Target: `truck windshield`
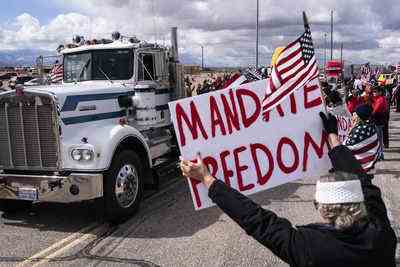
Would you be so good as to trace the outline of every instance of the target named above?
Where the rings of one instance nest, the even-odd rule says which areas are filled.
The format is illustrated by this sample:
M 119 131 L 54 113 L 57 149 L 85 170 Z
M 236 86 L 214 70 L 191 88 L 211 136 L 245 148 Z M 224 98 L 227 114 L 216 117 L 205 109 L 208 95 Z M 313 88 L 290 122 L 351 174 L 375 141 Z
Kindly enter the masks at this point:
M 133 75 L 133 54 L 131 49 L 121 49 L 117 50 L 113 50 L 100 50 L 88 51 L 64 55 L 64 82 L 84 81 L 91 80 L 125 80 L 130 79 Z

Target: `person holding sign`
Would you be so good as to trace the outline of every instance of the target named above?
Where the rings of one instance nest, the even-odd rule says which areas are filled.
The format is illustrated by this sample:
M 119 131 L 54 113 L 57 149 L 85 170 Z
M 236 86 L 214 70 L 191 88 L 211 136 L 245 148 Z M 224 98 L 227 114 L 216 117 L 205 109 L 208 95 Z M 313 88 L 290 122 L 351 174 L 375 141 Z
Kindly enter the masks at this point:
M 338 131 L 336 118 L 330 114 L 320 113 L 331 148 L 329 155 L 335 172 L 330 176 L 321 178 L 316 184 L 315 207 L 321 216 L 323 223 L 312 224 L 294 227 L 287 219 L 278 217 L 274 212 L 265 209 L 237 191 L 231 188 L 211 175 L 199 154 L 196 162 L 182 160 L 180 166 L 184 176 L 201 181 L 208 189 L 208 194 L 214 203 L 250 235 L 284 261 L 293 266 L 321 266 L 326 267 L 333 266 L 350 267 L 380 266 L 395 267 L 396 237 L 388 219 L 386 207 L 382 199 L 380 189 L 371 183 L 373 176 L 366 173 L 348 148 L 340 143 L 337 136 Z

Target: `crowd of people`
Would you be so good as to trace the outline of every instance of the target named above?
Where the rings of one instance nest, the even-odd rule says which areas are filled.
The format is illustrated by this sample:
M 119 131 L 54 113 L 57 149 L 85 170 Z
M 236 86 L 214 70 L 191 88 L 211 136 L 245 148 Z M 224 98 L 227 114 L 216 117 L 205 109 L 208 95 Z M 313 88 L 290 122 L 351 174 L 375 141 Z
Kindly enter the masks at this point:
M 394 101 L 399 94 L 397 89 L 394 95 L 393 93 L 398 86 L 396 78 L 392 84 L 380 84 L 374 79 L 367 81 L 362 81 L 359 79 L 355 79 L 354 81 L 350 80 L 346 86 L 348 94 L 346 98 L 346 102 L 349 112 L 354 113 L 358 106 L 365 104 L 370 106 L 372 111 L 370 120 L 376 125 L 380 143 L 379 159 L 384 160 L 383 148 L 389 148 L 389 127 L 390 109 L 391 105 L 397 103 Z
M 241 79 L 241 83 L 244 83 L 267 78 L 268 76 L 267 68 L 261 68 L 257 69 L 253 68 L 247 68 L 228 73 L 210 73 L 205 77 L 200 75 L 196 76 L 191 76 L 187 75 L 185 78 L 185 86 L 188 96 L 198 95 L 226 88 L 243 76 L 243 79 Z
M 198 95 L 206 93 L 217 90 L 223 89 L 227 87 L 237 79 L 240 77 L 240 73 L 238 70 L 237 72 L 227 73 L 223 73 L 209 74 L 205 77 L 197 76 L 199 77 L 195 77 L 185 76 L 185 85 L 187 92 L 188 96 Z

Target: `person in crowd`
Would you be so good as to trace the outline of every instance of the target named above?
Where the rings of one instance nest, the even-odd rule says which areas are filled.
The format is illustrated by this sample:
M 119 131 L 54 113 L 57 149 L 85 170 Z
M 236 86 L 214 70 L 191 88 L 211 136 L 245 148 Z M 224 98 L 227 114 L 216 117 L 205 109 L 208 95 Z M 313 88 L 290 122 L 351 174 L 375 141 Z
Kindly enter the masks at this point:
M 354 89 L 359 92 L 363 91 L 363 83 L 361 79 L 361 76 L 359 75 L 358 74 L 354 81 Z
M 400 83 L 398 82 L 396 82 L 396 86 L 393 91 L 392 102 L 394 106 L 397 109 L 394 111 L 399 112 L 400 112 Z
M 373 111 L 372 115 L 377 128 L 379 139 L 381 145 L 381 149 L 379 155 L 379 159 L 384 160 L 383 147 L 389 147 L 388 128 L 389 121 L 388 119 L 389 109 L 386 98 L 384 94 L 384 89 L 381 85 L 374 88 L 373 93 L 374 94 L 372 103 Z
M 361 104 L 362 104 L 361 98 L 358 96 L 356 90 L 353 88 L 348 88 L 349 92 L 349 94 L 346 99 L 346 103 L 348 111 L 352 114 L 354 113 L 356 108 Z
M 322 223 L 317 223 L 300 226 L 294 226 L 288 219 L 282 218 L 272 211 L 265 209 L 237 191 L 229 187 L 222 181 L 210 175 L 199 154 L 196 162 L 182 160 L 180 164 L 183 175 L 202 182 L 208 190 L 208 195 L 215 204 L 251 236 L 291 266 L 352 267 L 378 266 L 395 267 L 395 258 L 397 238 L 390 224 L 385 205 L 382 199 L 380 189 L 371 182 L 373 176 L 366 173 L 349 148 L 341 144 L 337 136 L 338 131 L 336 118 L 331 113 L 327 116 L 323 113 L 320 114 L 331 147 L 329 155 L 335 172 L 329 176 L 321 178 L 316 184 L 315 207 L 321 217 Z
M 367 104 L 361 104 L 355 108 L 355 110 L 352 116 L 352 127 L 344 143 L 353 153 L 355 157 L 359 162 L 366 173 L 373 169 L 375 164 L 378 159 L 378 154 L 380 151 L 380 145 L 376 128 L 376 126 L 371 120 L 372 111 L 373 111 L 371 106 Z
M 365 104 L 369 104 L 371 105 L 373 101 L 373 91 L 372 84 L 367 82 L 368 83 L 364 83 L 363 88 L 363 90 L 361 94 L 361 98 L 363 103 Z

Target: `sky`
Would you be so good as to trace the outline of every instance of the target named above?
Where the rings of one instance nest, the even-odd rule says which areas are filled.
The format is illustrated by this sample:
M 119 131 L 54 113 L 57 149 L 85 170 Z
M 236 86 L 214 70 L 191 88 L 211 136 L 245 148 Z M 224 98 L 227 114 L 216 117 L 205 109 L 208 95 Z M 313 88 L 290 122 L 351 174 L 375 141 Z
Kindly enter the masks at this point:
M 73 36 L 77 34 L 90 38 L 108 38 L 113 31 L 117 30 L 126 35 L 134 35 L 143 40 L 165 44 L 169 44 L 169 28 L 177 25 L 179 33 L 178 40 L 183 62 L 201 64 L 201 46 L 204 46 L 205 66 L 246 66 L 255 65 L 256 14 L 256 0 L 93 0 L 1 0 L 6 8 L 0 9 L 0 51 L 17 51 L 23 49 L 43 49 L 53 53 L 59 44 L 70 42 Z M 353 63 L 396 63 L 400 61 L 400 1 L 395 0 L 352 0 L 260 0 L 260 63 L 264 65 L 270 64 L 272 53 L 276 47 L 283 46 L 296 39 L 303 31 L 302 18 L 302 10 L 307 12 L 319 63 L 323 63 L 326 46 L 327 57 L 330 58 L 330 11 L 334 13 L 334 58 L 340 58 L 340 46 L 343 42 L 343 57 L 345 61 Z

